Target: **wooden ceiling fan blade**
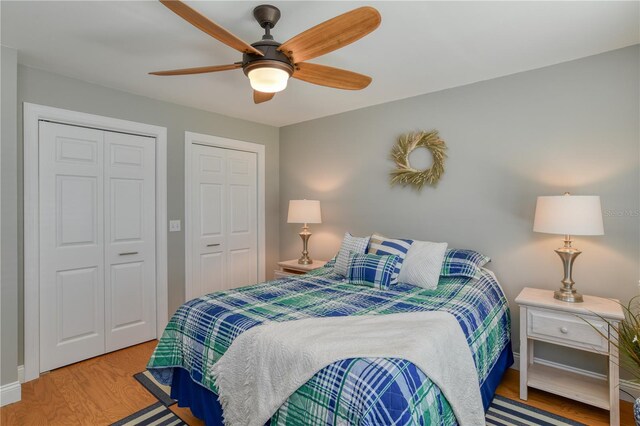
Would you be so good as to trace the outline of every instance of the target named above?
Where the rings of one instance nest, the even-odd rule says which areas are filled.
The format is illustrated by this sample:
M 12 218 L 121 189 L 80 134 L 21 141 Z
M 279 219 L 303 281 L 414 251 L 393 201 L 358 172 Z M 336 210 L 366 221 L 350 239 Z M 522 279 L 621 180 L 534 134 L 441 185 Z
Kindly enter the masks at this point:
M 350 71 L 322 65 L 310 63 L 298 63 L 292 77 L 294 78 L 314 84 L 335 88 L 347 90 L 360 90 L 365 88 L 371 83 L 372 78 L 368 76 Z
M 281 45 L 278 49 L 292 58 L 296 64 L 325 54 L 357 41 L 374 30 L 380 25 L 381 19 L 380 13 L 374 7 L 364 6 L 333 18 L 307 30 L 295 36 Z
M 275 93 L 268 93 L 256 91 L 254 89 L 253 94 L 253 99 L 255 104 L 259 104 L 270 100 L 275 96 Z
M 243 53 L 250 53 L 263 56 L 262 52 L 256 49 L 233 34 L 181 1 L 177 0 L 160 0 L 160 2 L 176 14 L 194 26 L 223 43 Z
M 196 74 L 207 73 L 230 70 L 241 68 L 243 64 L 236 63 L 238 64 L 234 64 L 215 66 L 207 66 L 190 68 L 171 70 L 151 72 L 149 74 L 153 75 L 164 76 L 187 75 Z

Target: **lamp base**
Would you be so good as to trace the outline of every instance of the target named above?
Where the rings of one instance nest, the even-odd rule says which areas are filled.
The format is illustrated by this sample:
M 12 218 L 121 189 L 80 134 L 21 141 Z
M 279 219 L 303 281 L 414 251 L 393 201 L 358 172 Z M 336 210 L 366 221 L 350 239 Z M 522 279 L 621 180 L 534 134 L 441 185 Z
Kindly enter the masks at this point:
M 304 265 L 308 265 L 313 263 L 312 259 L 308 255 L 308 241 L 311 235 L 312 235 L 309 231 L 308 225 L 305 222 L 302 232 L 299 233 L 303 243 L 303 249 L 301 257 L 298 260 L 298 264 Z
M 583 302 L 583 296 L 574 289 L 568 290 L 564 288 L 554 291 L 554 298 L 565 302 L 574 303 L 578 303 Z
M 581 251 L 571 246 L 571 237 L 567 235 L 565 238 L 565 243 L 564 247 L 555 250 L 555 251 L 563 261 L 564 277 L 561 282 L 563 286 L 558 290 L 554 292 L 554 298 L 565 302 L 574 303 L 578 303 L 583 302 L 583 296 L 576 291 L 573 287 L 575 283 L 572 278 L 572 267 L 576 257 L 580 255 Z

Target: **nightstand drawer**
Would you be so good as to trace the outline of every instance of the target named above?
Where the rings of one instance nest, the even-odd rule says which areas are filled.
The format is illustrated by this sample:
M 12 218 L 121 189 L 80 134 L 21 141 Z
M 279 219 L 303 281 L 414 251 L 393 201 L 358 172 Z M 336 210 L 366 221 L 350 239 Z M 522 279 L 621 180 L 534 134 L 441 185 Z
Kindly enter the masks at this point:
M 608 327 L 607 323 L 596 317 L 586 316 L 578 316 L 574 314 L 530 308 L 528 311 L 528 335 L 572 347 L 581 348 L 592 351 L 608 353 L 609 349 L 607 340 L 600 335 L 598 331 L 602 332 L 604 335 L 608 335 Z M 597 332 L 591 325 L 595 326 L 598 330 Z M 585 318 L 588 322 L 586 322 L 581 318 Z

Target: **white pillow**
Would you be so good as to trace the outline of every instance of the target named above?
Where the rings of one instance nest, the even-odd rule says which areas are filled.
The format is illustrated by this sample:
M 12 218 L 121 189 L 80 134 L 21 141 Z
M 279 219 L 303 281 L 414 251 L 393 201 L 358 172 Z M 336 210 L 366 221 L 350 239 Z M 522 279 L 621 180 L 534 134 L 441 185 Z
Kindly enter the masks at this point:
M 438 283 L 443 261 L 448 244 L 415 240 L 409 249 L 399 275 L 399 282 L 405 283 L 427 289 L 435 289 Z
M 347 274 L 350 251 L 360 254 L 364 254 L 368 246 L 370 237 L 353 237 L 348 231 L 344 236 L 340 250 L 337 255 L 334 268 L 334 272 L 344 276 L 348 275 Z

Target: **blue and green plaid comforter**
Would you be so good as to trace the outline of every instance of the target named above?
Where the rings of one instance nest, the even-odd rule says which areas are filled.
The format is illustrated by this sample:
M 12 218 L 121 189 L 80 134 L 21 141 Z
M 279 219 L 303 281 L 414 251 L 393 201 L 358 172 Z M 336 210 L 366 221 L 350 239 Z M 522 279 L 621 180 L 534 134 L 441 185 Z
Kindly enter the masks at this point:
M 467 339 L 477 370 L 481 386 L 505 348 L 510 344 L 510 318 L 507 302 L 500 287 L 491 274 L 484 269 L 476 279 L 461 277 L 442 277 L 436 290 L 426 290 L 400 283 L 387 290 L 358 286 L 346 283 L 329 268 L 322 268 L 306 275 L 289 277 L 243 288 L 210 294 L 185 303 L 172 317 L 148 365 L 153 375 L 164 384 L 171 384 L 173 369 L 178 366 L 189 372 L 192 380 L 215 393 L 218 389 L 209 369 L 225 352 L 237 336 L 252 327 L 268 321 L 287 321 L 313 317 L 384 314 L 432 310 L 447 311 L 456 317 Z M 398 359 L 374 358 L 354 358 L 333 363 L 320 371 L 288 399 L 272 417 L 270 425 L 310 425 L 345 424 L 378 425 L 386 424 L 452 425 L 456 423 L 451 407 L 436 385 L 410 362 Z

